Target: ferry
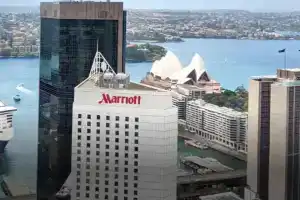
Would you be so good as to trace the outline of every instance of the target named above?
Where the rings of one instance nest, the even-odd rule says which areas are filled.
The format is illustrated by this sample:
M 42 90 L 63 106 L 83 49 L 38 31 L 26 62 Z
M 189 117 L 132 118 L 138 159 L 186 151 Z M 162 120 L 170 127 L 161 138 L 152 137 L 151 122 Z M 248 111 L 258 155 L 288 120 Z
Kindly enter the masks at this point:
M 8 143 L 13 137 L 13 131 L 12 118 L 13 114 L 12 113 L 17 110 L 16 108 L 9 106 L 5 105 L 1 100 L 0 103 L 0 153 L 3 153 L 5 148 Z
M 195 140 L 186 140 L 184 141 L 185 145 L 187 145 L 203 150 L 208 149 L 208 146 L 202 143 Z

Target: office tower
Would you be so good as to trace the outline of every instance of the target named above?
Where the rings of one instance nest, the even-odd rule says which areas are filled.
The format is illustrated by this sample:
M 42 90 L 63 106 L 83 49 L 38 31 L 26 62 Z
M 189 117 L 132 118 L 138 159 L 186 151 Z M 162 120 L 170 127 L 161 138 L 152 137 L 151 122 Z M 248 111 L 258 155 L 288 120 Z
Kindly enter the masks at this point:
M 249 88 L 248 111 L 248 131 L 247 138 L 248 142 L 247 165 L 247 183 L 248 187 L 245 192 L 245 196 L 250 198 L 245 200 L 253 200 L 254 197 L 259 195 L 262 200 L 268 200 L 269 160 L 269 153 L 270 131 L 270 98 L 271 84 L 276 80 L 276 76 L 263 76 L 261 77 L 255 77 L 250 81 Z
M 247 183 L 249 187 L 245 189 L 245 200 L 253 200 L 256 196 L 263 200 L 294 200 L 299 199 L 299 156 L 299 117 L 300 86 L 299 82 L 300 76 L 300 69 L 277 69 L 277 76 L 269 76 L 255 77 L 250 81 L 249 90 L 248 127 L 248 150 Z
M 129 75 L 122 73 L 115 74 L 112 70 L 100 72 L 101 64 L 96 65 L 97 55 L 90 76 L 75 88 L 75 97 L 73 107 L 72 161 L 73 188 L 71 198 L 73 200 L 97 199 L 104 200 L 176 200 L 177 174 L 177 138 L 178 134 L 177 121 L 177 109 L 172 106 L 172 98 L 170 92 L 129 81 Z M 102 55 L 97 53 L 100 58 Z
M 104 53 L 106 58 L 111 64 L 113 69 L 118 72 L 124 71 L 124 58 L 123 54 L 124 48 L 123 35 L 125 31 L 123 5 L 123 3 L 111 2 L 93 2 L 55 2 L 41 3 L 40 9 L 41 21 L 40 53 L 39 112 L 38 155 L 37 192 L 37 199 L 50 199 L 60 188 L 71 171 L 71 152 L 72 106 L 74 98 L 74 87 L 87 78 L 97 49 Z
M 300 130 L 300 80 L 288 80 L 290 81 L 279 82 L 271 86 L 271 116 L 270 125 L 271 123 L 270 132 L 270 153 L 269 176 L 269 200 L 300 200 L 300 172 L 299 174 L 300 166 L 299 152 Z M 296 79 L 300 79 L 300 69 L 295 73 Z

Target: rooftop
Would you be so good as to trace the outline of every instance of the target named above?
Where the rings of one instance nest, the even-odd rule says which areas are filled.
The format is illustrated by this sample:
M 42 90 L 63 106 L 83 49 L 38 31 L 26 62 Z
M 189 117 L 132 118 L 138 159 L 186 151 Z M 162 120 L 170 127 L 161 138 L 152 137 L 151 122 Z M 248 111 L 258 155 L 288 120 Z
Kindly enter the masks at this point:
M 231 171 L 232 169 L 224 165 L 218 161 L 212 158 L 201 158 L 197 156 L 186 156 L 188 157 L 184 157 L 184 160 L 192 162 L 202 167 L 204 167 L 211 170 L 215 172 L 222 172 Z
M 16 111 L 17 109 L 11 106 L 8 106 L 1 101 L 0 102 L 0 112 L 3 112 Z
M 243 112 L 239 112 L 229 108 L 225 107 L 220 107 L 216 105 L 205 102 L 204 100 L 198 99 L 199 100 L 189 101 L 188 104 L 192 104 L 214 112 L 222 114 L 230 117 L 234 117 L 247 118 L 247 114 Z
M 95 55 L 89 76 L 89 77 L 82 82 L 78 85 L 77 84 L 76 88 L 90 89 L 97 88 L 105 88 L 109 89 L 110 88 L 118 90 L 134 90 L 155 91 L 161 91 L 165 92 L 166 91 L 155 87 L 140 83 L 130 82 L 130 78 L 129 74 L 121 73 L 116 74 L 116 73 L 110 65 L 102 54 L 98 50 Z
M 221 193 L 217 194 L 204 196 L 200 197 L 200 200 L 241 200 L 243 199 L 239 197 L 239 196 L 232 192 L 224 192 L 226 193 Z
M 123 89 L 130 90 L 140 90 L 155 91 L 159 91 L 159 89 L 154 87 L 153 87 L 143 84 L 132 82 L 130 82 L 127 86 L 126 88 L 115 88 L 113 89 L 125 90 Z M 95 88 L 100 88 L 98 87 L 100 86 L 96 85 L 94 80 L 90 78 L 87 78 L 87 79 L 77 86 L 77 88 L 88 88 L 86 89 Z M 106 87 L 99 87 L 101 88 L 105 88 Z
M 290 80 L 286 79 L 288 80 L 284 80 L 281 82 L 277 82 L 274 84 L 279 85 L 280 85 L 288 87 L 300 86 L 300 80 Z

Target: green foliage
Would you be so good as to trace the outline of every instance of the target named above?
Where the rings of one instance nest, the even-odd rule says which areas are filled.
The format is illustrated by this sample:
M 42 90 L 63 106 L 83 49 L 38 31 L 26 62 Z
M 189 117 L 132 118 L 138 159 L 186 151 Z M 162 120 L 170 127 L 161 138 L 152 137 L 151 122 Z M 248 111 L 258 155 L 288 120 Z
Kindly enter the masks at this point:
M 144 61 L 151 61 L 158 60 L 162 57 L 166 55 L 166 51 L 167 52 L 165 48 L 157 45 L 154 45 L 147 43 L 146 44 L 142 44 L 134 46 L 127 47 L 126 50 L 126 58 L 127 60 Z
M 242 86 L 239 86 L 233 91 L 225 89 L 222 90 L 222 93 L 218 94 L 208 94 L 204 95 L 203 100 L 204 100 L 209 103 L 216 104 L 214 105 L 222 106 L 234 109 L 234 110 L 246 112 L 248 111 L 248 93 L 246 89 Z

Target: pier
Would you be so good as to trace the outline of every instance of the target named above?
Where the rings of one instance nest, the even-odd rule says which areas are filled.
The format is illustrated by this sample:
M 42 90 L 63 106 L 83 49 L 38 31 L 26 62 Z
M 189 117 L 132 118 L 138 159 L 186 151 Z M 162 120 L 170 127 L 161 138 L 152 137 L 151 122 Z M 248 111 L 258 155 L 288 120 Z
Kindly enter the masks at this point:
M 17 198 L 21 198 L 21 199 L 26 197 L 31 198 L 35 195 L 36 192 L 31 190 L 26 184 L 16 184 L 16 182 L 15 182 L 8 177 L 2 177 L 0 185 L 2 190 L 7 197 L 8 198 L 12 199 Z

